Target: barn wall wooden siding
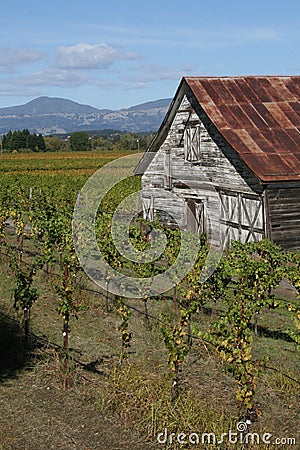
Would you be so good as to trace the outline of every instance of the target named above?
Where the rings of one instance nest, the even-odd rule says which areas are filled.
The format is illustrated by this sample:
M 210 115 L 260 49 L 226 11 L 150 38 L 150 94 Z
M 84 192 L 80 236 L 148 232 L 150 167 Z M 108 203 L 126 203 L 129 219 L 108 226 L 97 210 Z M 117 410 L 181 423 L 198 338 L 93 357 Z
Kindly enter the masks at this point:
M 300 183 L 295 183 L 292 185 L 282 183 L 274 187 L 270 186 L 266 188 L 265 197 L 268 210 L 269 230 L 269 235 L 270 239 L 279 244 L 286 250 L 295 249 L 300 249 Z
M 145 203 L 152 205 L 154 209 L 168 225 L 174 225 L 176 221 L 183 227 L 188 228 L 188 200 L 193 199 L 204 205 L 204 213 L 209 211 L 209 217 L 204 214 L 202 226 L 207 233 L 213 227 L 220 227 L 220 241 L 212 241 L 212 245 L 220 245 L 222 241 L 239 240 L 243 242 L 261 239 L 266 236 L 287 248 L 300 248 L 300 184 L 295 183 L 292 189 L 285 189 L 284 183 L 276 187 L 263 185 L 243 162 L 239 156 L 225 141 L 193 97 L 184 95 L 167 134 L 155 156 L 142 176 L 142 198 Z M 201 138 L 200 157 L 198 163 L 186 161 L 184 150 L 184 131 L 188 125 L 199 126 Z M 219 202 L 212 196 L 208 188 L 197 181 L 197 174 L 201 172 L 206 176 L 219 194 Z

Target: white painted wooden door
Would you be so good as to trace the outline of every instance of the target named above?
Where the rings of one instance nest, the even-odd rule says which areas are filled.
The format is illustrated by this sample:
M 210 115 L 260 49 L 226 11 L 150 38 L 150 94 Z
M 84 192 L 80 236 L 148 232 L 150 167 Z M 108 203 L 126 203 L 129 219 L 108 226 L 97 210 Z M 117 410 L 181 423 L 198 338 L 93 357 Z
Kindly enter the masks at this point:
M 205 232 L 205 213 L 204 204 L 202 201 L 188 198 L 186 201 L 186 217 L 187 231 L 194 233 L 201 233 Z
M 219 195 L 221 204 L 220 227 L 221 237 L 222 242 L 228 245 L 231 240 L 236 240 L 244 243 L 263 239 L 265 235 L 264 204 L 262 196 L 258 195 L 243 193 L 239 193 L 227 191 L 219 191 Z

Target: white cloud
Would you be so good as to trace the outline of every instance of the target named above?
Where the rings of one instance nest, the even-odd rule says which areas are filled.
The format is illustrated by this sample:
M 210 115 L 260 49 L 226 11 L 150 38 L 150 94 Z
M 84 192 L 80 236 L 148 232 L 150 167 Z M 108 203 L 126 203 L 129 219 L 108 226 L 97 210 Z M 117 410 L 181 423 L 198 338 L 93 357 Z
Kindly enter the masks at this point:
M 28 49 L 18 49 L 4 48 L 0 48 L 0 68 L 7 70 L 28 64 L 39 60 L 43 58 L 44 54 L 40 52 Z
M 80 43 L 73 46 L 67 47 L 63 46 L 58 48 L 57 64 L 59 68 L 70 69 L 99 69 L 107 67 L 120 60 L 128 60 L 137 58 L 135 54 L 128 52 L 120 52 L 117 48 L 106 45 L 108 44 L 103 43 L 92 45 L 84 43 Z
M 70 72 L 66 70 L 47 69 L 47 70 L 41 72 L 35 73 L 21 77 L 15 78 L 10 79 L 10 82 L 16 85 L 33 86 L 44 86 L 67 87 L 76 87 L 82 85 L 88 80 L 80 74 L 74 72 Z
M 144 88 L 146 84 L 159 81 L 165 81 L 180 80 L 184 76 L 193 74 L 194 70 L 193 70 L 192 66 L 188 66 L 176 67 L 160 65 L 146 65 L 142 66 L 136 67 L 135 66 L 134 73 L 129 74 L 122 77 L 122 80 L 130 83 L 130 89 L 140 89 Z M 197 75 L 199 75 L 199 71 L 197 71 Z
M 135 81 L 130 84 L 130 89 L 144 89 L 146 87 L 146 83 L 141 81 Z
M 42 92 L 38 90 L 29 88 L 30 89 L 11 86 L 1 86 L 0 84 L 0 96 L 2 97 L 6 96 L 9 97 L 36 97 L 42 95 Z

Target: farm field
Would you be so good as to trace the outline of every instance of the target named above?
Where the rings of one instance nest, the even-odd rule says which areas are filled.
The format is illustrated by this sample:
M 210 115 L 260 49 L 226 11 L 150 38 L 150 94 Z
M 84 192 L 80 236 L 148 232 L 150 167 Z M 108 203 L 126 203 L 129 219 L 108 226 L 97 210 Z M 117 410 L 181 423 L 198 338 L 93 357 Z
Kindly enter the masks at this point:
M 0 320 L 0 450 L 70 449 L 111 450 L 131 450 L 196 448 L 237 449 L 297 448 L 300 444 L 299 427 L 299 386 L 300 358 L 296 339 L 289 331 L 297 323 L 298 299 L 279 298 L 272 301 L 255 287 L 255 294 L 262 298 L 257 323 L 251 316 L 250 333 L 245 327 L 245 350 L 252 349 L 252 355 L 241 353 L 245 361 L 241 363 L 234 357 L 234 348 L 227 348 L 230 358 L 223 359 L 216 331 L 216 341 L 209 341 L 210 330 L 219 325 L 218 333 L 223 332 L 223 322 L 216 322 L 228 311 L 235 315 L 240 309 L 238 284 L 216 289 L 216 283 L 225 278 L 226 266 L 220 277 L 201 290 L 191 275 L 177 288 L 157 297 L 136 299 L 121 299 L 96 286 L 76 264 L 70 237 L 70 224 L 79 189 L 97 169 L 113 159 L 130 153 L 129 152 L 94 152 L 4 155 L 0 160 L 0 203 L 1 221 L 13 218 L 15 226 L 6 226 L 1 229 Z M 102 205 L 99 220 L 99 238 L 103 248 L 110 239 L 106 220 L 120 199 L 139 188 L 139 179 L 135 178 L 116 188 Z M 246 431 L 237 428 L 237 424 L 245 424 L 245 405 L 254 410 L 256 416 L 248 429 L 261 439 L 248 444 L 228 439 L 228 432 Z M 30 310 L 30 332 L 26 334 L 22 300 L 31 296 L 33 300 Z M 143 276 L 149 270 L 162 271 L 161 266 L 146 267 L 143 273 L 138 264 L 123 269 Z M 259 372 L 254 402 L 250 404 L 252 383 L 257 365 Z M 143 249 L 147 245 L 136 232 L 131 232 L 137 246 Z M 108 245 L 106 249 L 112 264 L 118 265 L 118 259 Z M 246 389 L 244 397 L 236 398 L 237 385 Z M 276 251 L 266 246 L 262 250 L 275 259 Z M 201 443 L 202 433 L 210 433 L 211 442 Z M 261 441 L 265 432 L 272 435 L 271 444 Z M 243 381 L 237 371 L 229 369 L 235 364 L 242 372 Z M 181 432 L 192 438 L 184 445 Z M 231 309 L 230 299 L 236 299 L 236 310 Z M 174 390 L 174 379 L 178 381 L 179 391 Z M 234 342 L 235 336 L 231 335 L 225 339 Z M 200 444 L 195 443 L 196 434 L 200 436 Z M 252 287 L 249 283 L 244 302 Z M 244 270 L 239 265 L 235 275 Z M 282 441 L 275 446 L 275 437 Z M 29 273 L 35 263 L 36 269 Z

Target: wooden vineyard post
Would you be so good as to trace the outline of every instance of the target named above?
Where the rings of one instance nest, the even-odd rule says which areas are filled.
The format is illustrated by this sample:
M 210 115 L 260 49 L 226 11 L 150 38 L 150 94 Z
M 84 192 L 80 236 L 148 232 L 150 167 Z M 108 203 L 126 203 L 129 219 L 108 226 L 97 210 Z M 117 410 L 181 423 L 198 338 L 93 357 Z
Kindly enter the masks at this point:
M 24 317 L 24 330 L 25 340 L 28 345 L 29 339 L 30 321 L 30 312 L 28 308 L 26 306 L 23 311 Z
M 168 352 L 168 362 L 171 370 L 173 374 L 172 393 L 172 404 L 174 404 L 178 398 L 179 394 L 179 368 L 183 363 L 185 358 L 189 352 L 190 348 L 188 341 L 188 337 L 186 332 L 183 328 L 179 322 L 173 326 L 169 324 L 167 319 L 165 317 L 164 323 L 161 329 L 164 341 L 165 346 Z
M 69 330 L 70 332 L 69 323 L 69 318 L 70 320 L 69 314 L 67 311 L 64 318 L 63 329 L 63 347 L 65 358 L 65 367 L 66 371 L 68 369 L 69 349 Z
M 68 310 L 67 309 L 64 316 L 63 333 L 63 347 L 65 355 L 65 366 L 66 370 L 68 368 L 69 350 L 69 333 L 70 329 L 69 327 L 70 315 Z M 64 289 L 66 293 L 67 293 L 69 281 L 69 273 L 68 266 L 69 265 L 65 264 L 64 271 Z
M 176 285 L 174 282 L 173 289 L 173 301 L 175 312 L 177 309 L 177 290 Z
M 150 329 L 150 324 L 148 310 L 147 299 L 148 301 L 147 297 L 144 297 L 143 300 L 144 305 L 145 317 L 146 330 L 149 331 Z
M 105 282 L 106 290 L 105 296 L 106 306 L 106 313 L 110 312 L 109 311 L 109 294 L 108 290 L 109 280 L 107 277 Z
M 254 315 L 254 334 L 256 338 L 258 335 L 258 319 L 259 311 L 256 311 Z

